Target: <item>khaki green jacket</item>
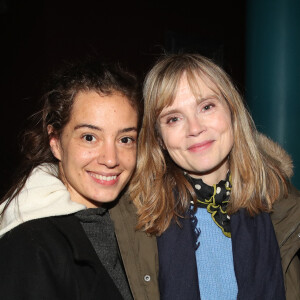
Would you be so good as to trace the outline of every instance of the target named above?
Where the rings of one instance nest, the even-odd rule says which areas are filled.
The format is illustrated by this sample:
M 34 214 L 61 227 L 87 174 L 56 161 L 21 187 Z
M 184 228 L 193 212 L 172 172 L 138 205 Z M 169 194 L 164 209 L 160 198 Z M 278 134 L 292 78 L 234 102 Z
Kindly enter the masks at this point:
M 125 194 L 120 200 L 118 204 L 113 207 L 110 211 L 110 216 L 114 223 L 116 235 L 123 262 L 130 287 L 135 300 L 159 300 L 158 275 L 158 259 L 156 239 L 154 236 L 149 236 L 143 232 L 134 230 L 137 222 L 136 210 L 134 204 L 130 201 L 129 196 Z
M 299 258 L 300 244 L 300 192 L 291 186 L 288 198 L 276 200 L 273 206 L 273 212 L 271 213 L 271 217 L 280 249 L 286 292 L 286 300 L 300 300 L 300 262 Z M 291 159 L 287 153 L 280 146 L 273 142 L 263 135 L 260 135 L 260 142 L 263 147 L 265 152 L 276 160 L 280 169 L 287 177 L 291 177 L 293 173 L 293 164 Z
M 273 212 L 271 215 L 272 220 L 276 234 L 280 249 L 286 290 L 286 300 L 300 300 L 300 260 L 299 256 L 300 248 L 300 192 L 293 188 L 292 188 L 288 198 L 276 201 L 273 207 Z
M 115 207 L 110 210 L 110 214 L 115 226 L 115 230 L 120 250 L 128 279 L 134 299 L 139 300 L 147 299 L 152 300 L 159 300 L 158 275 L 158 260 L 156 240 L 155 237 L 151 237 L 142 232 L 136 231 L 135 227 L 137 219 L 135 207 L 126 194 Z M 298 254 L 300 250 L 300 192 L 292 188 L 288 198 L 279 200 L 275 202 L 271 216 L 280 249 L 284 276 L 287 300 L 300 300 L 300 262 Z
M 130 287 L 135 300 L 159 300 L 158 275 L 158 259 L 156 238 L 148 236 L 144 232 L 136 231 L 135 227 L 137 220 L 135 205 L 130 200 L 128 195 L 124 195 L 116 206 L 109 211 L 115 227 L 115 231 Z M 280 249 L 284 276 L 287 300 L 300 300 L 300 262 L 299 258 L 300 244 L 300 192 L 292 187 L 288 198 L 279 200 L 274 203 L 273 210 L 271 216 Z M 265 151 L 271 156 L 277 159 L 279 166 L 287 176 L 292 176 L 292 162 L 290 158 L 284 150 L 264 136 L 262 134 L 260 138 Z

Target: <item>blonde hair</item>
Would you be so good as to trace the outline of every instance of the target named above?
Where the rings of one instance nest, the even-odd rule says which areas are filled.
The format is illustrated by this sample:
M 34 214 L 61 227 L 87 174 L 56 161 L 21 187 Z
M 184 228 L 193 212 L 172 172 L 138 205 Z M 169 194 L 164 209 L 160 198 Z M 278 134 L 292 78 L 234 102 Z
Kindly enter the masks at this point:
M 135 175 L 131 182 L 130 191 L 132 199 L 137 207 L 139 219 L 137 229 L 142 229 L 151 234 L 160 234 L 166 230 L 172 219 L 184 216 L 191 199 L 196 197 L 193 189 L 184 176 L 182 170 L 172 161 L 167 152 L 163 147 L 157 123 L 158 117 L 164 107 L 171 105 L 174 100 L 181 77 L 185 74 L 193 92 L 197 83 L 197 78 L 205 79 L 215 84 L 218 89 L 217 93 L 222 97 L 227 104 L 231 113 L 232 124 L 234 139 L 234 144 L 229 156 L 229 163 L 232 180 L 232 192 L 228 207 L 228 214 L 233 214 L 241 208 L 246 208 L 250 214 L 254 215 L 262 211 L 270 211 L 273 203 L 282 193 L 287 194 L 287 175 L 280 169 L 277 159 L 266 152 L 260 142 L 259 134 L 256 129 L 253 121 L 243 102 L 242 98 L 229 77 L 221 68 L 205 57 L 194 54 L 165 55 L 150 71 L 146 77 L 143 90 L 144 100 L 144 118 L 139 138 L 137 167 Z

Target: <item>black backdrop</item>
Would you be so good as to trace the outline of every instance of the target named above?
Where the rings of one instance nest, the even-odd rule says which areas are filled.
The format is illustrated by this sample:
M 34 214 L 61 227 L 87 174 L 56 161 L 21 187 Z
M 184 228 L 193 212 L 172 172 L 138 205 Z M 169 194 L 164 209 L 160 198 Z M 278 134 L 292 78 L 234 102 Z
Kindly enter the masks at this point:
M 42 87 L 48 75 L 64 61 L 78 60 L 88 55 L 119 61 L 138 74 L 141 81 L 147 71 L 161 53 L 182 51 L 197 52 L 212 58 L 224 67 L 233 78 L 242 92 L 244 84 L 245 32 L 245 1 L 238 0 L 216 1 L 175 0 L 123 1 L 115 1 L 87 0 L 83 1 L 45 0 L 0 0 L 0 30 L 1 42 L 0 46 L 1 106 L 1 147 L 0 196 L 13 180 L 12 176 L 18 161 L 18 149 L 17 136 L 20 131 L 35 108 L 42 91 Z

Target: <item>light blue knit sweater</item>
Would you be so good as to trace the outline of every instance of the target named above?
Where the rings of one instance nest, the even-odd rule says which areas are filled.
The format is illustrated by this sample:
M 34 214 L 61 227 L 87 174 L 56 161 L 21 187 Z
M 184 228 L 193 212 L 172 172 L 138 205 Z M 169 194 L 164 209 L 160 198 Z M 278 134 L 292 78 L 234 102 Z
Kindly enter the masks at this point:
M 198 208 L 195 215 L 198 221 L 196 228 L 201 232 L 197 240 L 200 244 L 196 252 L 198 275 L 201 300 L 232 300 L 237 298 L 238 289 L 234 270 L 231 238 L 226 237 L 215 223 L 205 208 Z

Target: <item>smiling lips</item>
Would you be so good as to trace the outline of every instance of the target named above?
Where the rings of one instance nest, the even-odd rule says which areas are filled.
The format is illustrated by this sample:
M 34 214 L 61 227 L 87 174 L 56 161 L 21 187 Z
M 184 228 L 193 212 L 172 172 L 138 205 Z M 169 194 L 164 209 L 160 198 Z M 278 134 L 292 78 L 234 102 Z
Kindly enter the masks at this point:
M 100 184 L 105 185 L 114 185 L 118 180 L 120 174 L 116 175 L 105 176 L 103 175 L 95 174 L 97 173 L 88 172 L 88 173 L 92 178 L 95 181 Z
M 203 141 L 205 142 L 195 144 L 189 147 L 188 146 L 188 151 L 195 152 L 200 152 L 207 149 L 213 144 L 214 140 L 206 140 L 208 141 Z

